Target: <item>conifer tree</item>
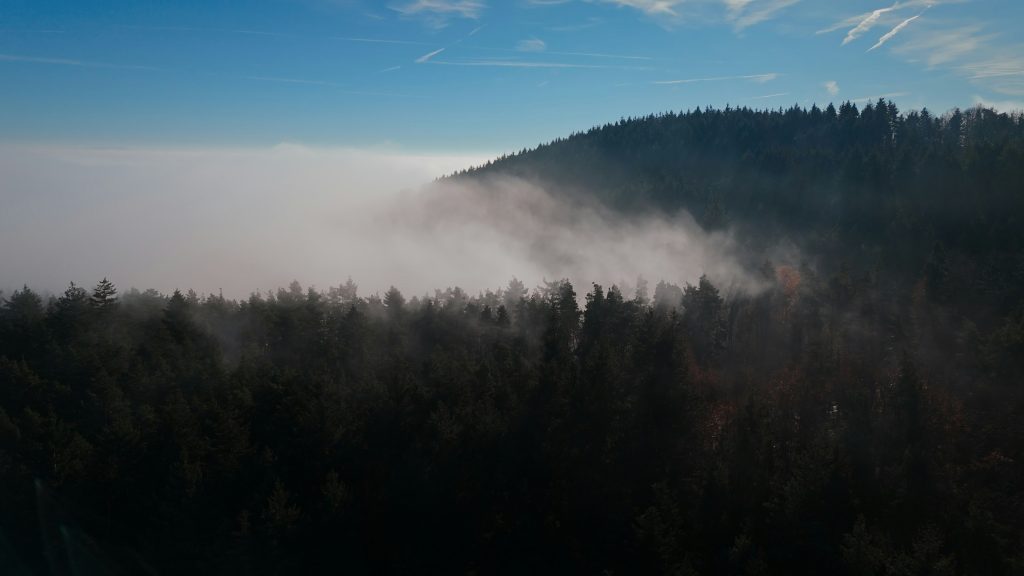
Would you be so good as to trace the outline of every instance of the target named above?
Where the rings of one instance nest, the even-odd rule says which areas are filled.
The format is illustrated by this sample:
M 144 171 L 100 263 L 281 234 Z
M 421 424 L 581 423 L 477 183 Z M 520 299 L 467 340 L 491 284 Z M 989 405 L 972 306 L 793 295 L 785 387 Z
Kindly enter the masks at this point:
M 105 277 L 94 287 L 90 302 L 95 309 L 107 309 L 114 306 L 118 303 L 117 290 L 114 284 Z

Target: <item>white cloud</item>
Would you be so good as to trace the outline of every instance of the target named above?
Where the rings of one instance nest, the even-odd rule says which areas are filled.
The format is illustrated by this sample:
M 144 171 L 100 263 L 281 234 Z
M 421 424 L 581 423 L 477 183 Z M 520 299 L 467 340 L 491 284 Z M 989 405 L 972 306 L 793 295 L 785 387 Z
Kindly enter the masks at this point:
M 735 80 L 748 80 L 757 83 L 765 83 L 777 79 L 779 75 L 778 73 L 763 73 L 765 74 L 710 77 L 655 81 L 651 84 L 660 85 L 675 85 L 695 83 Z
M 818 35 L 832 32 L 846 28 L 850 28 L 842 42 L 843 46 L 857 39 L 876 25 L 891 21 L 886 15 L 905 9 L 919 7 L 929 8 L 933 6 L 964 3 L 971 0 L 908 0 L 901 2 L 897 2 L 890 6 L 846 18 L 816 32 Z
M 734 24 L 734 28 L 738 31 L 771 19 L 783 10 L 800 2 L 802 0 L 725 0 L 729 13 L 728 17 Z
M 426 63 L 436 56 L 444 52 L 445 48 L 441 48 L 423 55 L 416 59 L 415 62 L 421 64 Z
M 822 84 L 830 96 L 835 96 L 839 94 L 840 90 L 838 83 L 834 80 L 830 80 Z
M 1000 112 L 1009 113 L 1024 113 L 1024 100 L 1020 101 L 1002 100 L 989 100 L 975 94 L 974 99 L 974 104 L 994 109 Z
M 517 45 L 516 50 L 522 52 L 543 52 L 546 48 L 546 43 L 542 40 L 535 38 L 520 41 Z
M 305 79 L 295 78 L 256 76 L 247 76 L 246 79 L 250 80 L 281 83 L 331 87 L 342 87 L 342 85 L 336 83 L 325 81 Z
M 405 16 L 423 17 L 431 25 L 438 28 L 446 26 L 450 18 L 457 17 L 467 19 L 479 19 L 486 6 L 484 2 L 476 0 L 415 0 L 406 4 L 390 7 L 395 11 Z
M 649 61 L 656 59 L 648 56 L 628 55 L 586 52 L 554 52 L 550 51 L 546 53 L 553 55 L 574 56 L 596 58 L 614 59 L 633 60 L 638 60 Z
M 981 79 L 1020 76 L 1024 76 L 1024 59 L 1015 59 L 1017 60 L 983 62 L 965 66 L 964 68 L 971 71 L 970 79 Z
M 554 32 L 576 32 L 592 28 L 602 24 L 604 22 L 599 18 L 595 17 L 591 17 L 582 22 L 571 24 L 566 24 L 546 27 L 546 30 Z
M 988 91 L 1011 96 L 1024 96 L 1024 45 L 1001 42 L 1006 37 L 995 33 L 985 33 L 982 24 L 967 24 L 952 28 L 928 26 L 915 27 L 905 34 L 909 37 L 893 48 L 892 52 L 912 62 L 924 62 L 929 68 L 943 67 L 951 70 Z
M 723 0 L 729 13 L 732 15 L 738 15 L 754 0 Z
M 754 100 L 771 99 L 790 95 L 790 92 L 784 92 L 782 93 L 778 93 L 756 96 L 747 98 L 746 100 Z
M 582 69 L 605 69 L 628 70 L 644 70 L 648 68 L 636 67 L 573 63 L 546 61 L 523 61 L 499 59 L 472 59 L 468 60 L 432 60 L 429 64 L 440 65 L 470 67 L 522 68 Z
M 868 51 L 872 51 L 882 46 L 894 37 L 911 23 L 921 17 L 923 13 L 906 19 L 901 22 L 891 30 L 880 38 L 875 45 L 868 49 Z
M 128 70 L 159 70 L 156 68 L 147 66 L 118 64 L 62 58 L 42 57 L 21 55 L 5 54 L 0 54 L 0 62 L 6 62 L 25 63 L 49 65 L 94 68 L 104 68 Z
M 834 32 L 838 30 L 855 26 L 871 13 L 866 14 L 862 14 L 846 18 L 830 25 L 825 28 L 817 30 L 814 34 L 820 35 Z
M 425 46 L 430 44 L 426 42 L 402 40 L 369 38 L 349 37 L 336 37 L 339 39 L 352 42 L 367 43 L 389 44 L 404 45 L 416 45 Z
M 926 30 L 906 41 L 900 46 L 893 50 L 897 53 L 917 59 L 923 59 L 929 67 L 934 67 L 961 59 L 985 47 L 995 35 L 981 35 L 982 25 L 973 24 L 949 29 L 936 29 Z
M 638 10 L 649 16 L 658 18 L 662 23 L 678 22 L 682 17 L 679 8 L 684 5 L 688 8 L 687 17 L 693 20 L 721 21 L 723 17 L 738 31 L 776 17 L 781 11 L 802 1 L 803 0 L 584 0 L 593 3 L 600 3 Z M 725 8 L 724 16 L 719 10 L 712 17 L 706 9 L 707 5 Z
M 678 16 L 675 7 L 683 3 L 683 0 L 597 0 L 603 3 L 616 5 L 620 7 L 626 7 L 636 9 L 641 11 L 648 15 L 655 16 Z
M 392 8 L 400 13 L 410 15 L 431 13 L 436 14 L 454 15 L 470 19 L 477 19 L 486 5 L 482 2 L 471 0 L 417 0 L 405 5 Z
M 968 74 L 968 78 L 973 82 L 983 84 L 993 91 L 1002 94 L 1013 96 L 1024 96 L 1024 57 L 1008 54 L 1001 56 L 994 56 L 992 60 L 975 62 L 962 66 L 960 71 Z
M 861 20 L 854 28 L 850 29 L 842 41 L 843 46 L 853 41 L 871 29 L 876 24 L 883 14 L 894 10 L 898 7 L 898 3 L 892 6 L 887 8 L 878 9 L 873 11 Z

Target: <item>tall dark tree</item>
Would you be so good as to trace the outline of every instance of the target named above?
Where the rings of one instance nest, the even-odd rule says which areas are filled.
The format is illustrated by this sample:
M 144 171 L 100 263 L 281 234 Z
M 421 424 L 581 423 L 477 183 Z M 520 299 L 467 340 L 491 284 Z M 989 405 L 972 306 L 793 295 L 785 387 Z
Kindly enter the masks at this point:
M 116 286 L 105 277 L 94 287 L 90 300 L 91 305 L 97 309 L 107 309 L 117 305 L 118 302 Z

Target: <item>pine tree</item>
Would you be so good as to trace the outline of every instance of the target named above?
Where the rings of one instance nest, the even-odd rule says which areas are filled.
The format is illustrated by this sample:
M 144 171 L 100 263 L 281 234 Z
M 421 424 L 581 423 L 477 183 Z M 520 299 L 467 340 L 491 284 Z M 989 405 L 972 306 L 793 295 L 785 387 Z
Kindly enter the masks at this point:
M 388 315 L 393 319 L 397 319 L 402 315 L 405 303 L 405 298 L 397 288 L 393 286 L 391 286 L 384 296 L 383 302 L 387 309 Z
M 118 301 L 117 294 L 117 290 L 114 284 L 104 277 L 96 286 L 93 291 L 92 295 L 90 299 L 90 304 L 97 309 L 107 309 L 116 306 Z
M 61 297 L 57 299 L 53 306 L 53 312 L 51 316 L 51 321 L 54 326 L 56 333 L 62 337 L 69 337 L 79 329 L 80 325 L 87 316 L 90 303 L 90 299 L 86 290 L 71 282 Z

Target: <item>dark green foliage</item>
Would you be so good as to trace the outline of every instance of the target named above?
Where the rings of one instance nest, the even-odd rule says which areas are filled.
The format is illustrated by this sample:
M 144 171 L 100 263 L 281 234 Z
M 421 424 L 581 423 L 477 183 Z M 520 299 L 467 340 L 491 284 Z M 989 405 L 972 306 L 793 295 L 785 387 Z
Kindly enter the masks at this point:
M 813 258 L 820 272 L 834 275 L 843 264 L 882 274 L 906 284 L 918 281 L 926 262 L 928 290 L 983 305 L 1000 304 L 1002 315 L 1024 298 L 1024 116 L 1001 114 L 981 107 L 935 116 L 925 110 L 902 113 L 890 102 L 880 100 L 860 108 L 849 102 L 825 109 L 752 110 L 747 108 L 703 109 L 624 119 L 488 163 L 454 177 L 482 180 L 498 176 L 514 176 L 541 183 L 556 194 L 595 197 L 610 206 L 627 212 L 688 210 L 705 229 L 735 228 L 753 252 L 761 245 L 792 241 Z
M 509 292 L 470 297 L 457 289 L 408 303 L 393 288 L 385 298 L 335 298 L 297 286 L 242 302 L 175 292 L 168 298 L 130 291 L 108 314 L 94 314 L 74 285 L 47 307 L 27 288 L 10 295 L 0 312 L 0 487 L 6 495 L 0 526 L 12 562 L 63 574 L 73 561 L 100 571 L 220 572 L 667 573 L 1012 574 L 1021 564 L 1021 392 L 1017 386 L 1021 315 L 1014 314 L 989 333 L 975 335 L 966 358 L 937 358 L 912 335 L 937 327 L 914 313 L 878 314 L 875 290 L 851 279 L 847 297 L 835 300 L 833 283 L 765 267 L 766 291 L 756 296 L 724 298 L 706 278 L 680 290 L 663 284 L 656 301 L 676 292 L 676 305 L 625 300 L 617 288 L 592 287 L 581 310 L 573 285 L 551 281 L 528 295 L 516 281 Z M 891 332 L 893 322 L 910 324 L 910 330 Z
M 94 289 L 90 301 L 91 305 L 98 309 L 108 308 L 117 304 L 117 291 L 114 285 L 104 277 Z

